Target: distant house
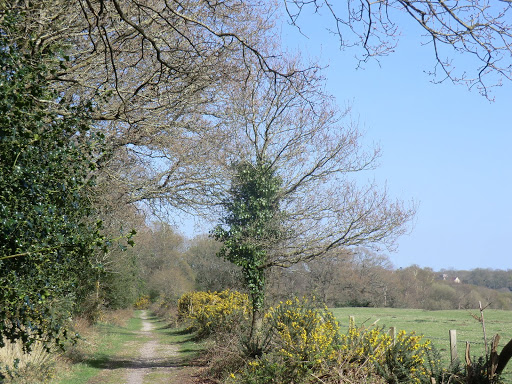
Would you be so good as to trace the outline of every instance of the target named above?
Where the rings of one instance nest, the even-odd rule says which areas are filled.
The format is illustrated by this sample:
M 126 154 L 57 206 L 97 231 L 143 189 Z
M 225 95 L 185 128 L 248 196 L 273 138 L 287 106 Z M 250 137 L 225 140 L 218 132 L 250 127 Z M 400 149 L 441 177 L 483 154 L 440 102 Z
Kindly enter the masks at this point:
M 454 283 L 459 284 L 461 283 L 461 280 L 457 277 L 453 278 L 448 275 L 449 274 L 443 273 L 443 274 L 439 276 L 445 281 L 450 281 Z

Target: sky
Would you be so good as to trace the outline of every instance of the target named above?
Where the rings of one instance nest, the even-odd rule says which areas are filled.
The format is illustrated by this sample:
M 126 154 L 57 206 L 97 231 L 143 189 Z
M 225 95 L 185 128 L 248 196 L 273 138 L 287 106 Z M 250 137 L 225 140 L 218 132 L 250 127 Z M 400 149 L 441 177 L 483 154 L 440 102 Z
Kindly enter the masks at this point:
M 472 269 L 477 268 L 512 269 L 512 254 L 510 241 L 512 237 L 512 123 L 512 81 L 493 91 L 495 101 L 491 102 L 474 90 L 468 90 L 466 86 L 449 83 L 433 84 L 425 71 L 432 70 L 433 56 L 430 47 L 421 46 L 421 33 L 405 22 L 396 52 L 377 61 L 371 61 L 362 69 L 358 69 L 353 50 L 339 51 L 339 41 L 325 30 L 326 17 L 306 16 L 300 20 L 303 35 L 283 22 L 282 37 L 283 45 L 293 50 L 299 50 L 304 58 L 315 58 L 321 65 L 325 65 L 326 91 L 334 95 L 341 106 L 351 105 L 352 118 L 359 121 L 360 130 L 364 132 L 363 144 L 369 147 L 378 145 L 382 152 L 378 169 L 359 176 L 387 187 L 390 196 L 406 201 L 414 201 L 418 208 L 411 232 L 399 239 L 397 252 L 386 253 L 395 268 L 406 267 L 414 264 L 435 269 Z
M 366 64 L 364 69 L 356 69 L 355 50 L 340 51 L 338 39 L 323 29 L 322 19 L 312 17 L 301 19 L 302 31 L 306 37 L 286 25 L 282 26 L 283 43 L 292 49 L 301 50 L 303 57 L 314 57 L 323 65 L 329 66 L 324 70 L 327 91 L 335 96 L 340 105 L 351 104 L 352 118 L 358 120 L 360 128 L 365 133 L 363 141 L 367 146 L 378 145 L 382 151 L 379 169 L 362 176 L 386 186 L 391 196 L 407 201 L 414 201 L 418 206 L 417 214 L 410 234 L 401 238 L 398 243 L 398 251 L 387 254 L 396 269 L 414 264 L 435 269 L 470 269 L 479 268 L 512 269 L 512 253 L 510 245 L 512 238 L 512 126 L 512 83 L 508 82 L 493 91 L 495 102 L 490 102 L 476 91 L 454 83 L 433 84 L 425 71 L 432 69 L 433 54 L 430 47 L 421 47 L 420 31 L 404 28 L 396 51 L 387 57 Z

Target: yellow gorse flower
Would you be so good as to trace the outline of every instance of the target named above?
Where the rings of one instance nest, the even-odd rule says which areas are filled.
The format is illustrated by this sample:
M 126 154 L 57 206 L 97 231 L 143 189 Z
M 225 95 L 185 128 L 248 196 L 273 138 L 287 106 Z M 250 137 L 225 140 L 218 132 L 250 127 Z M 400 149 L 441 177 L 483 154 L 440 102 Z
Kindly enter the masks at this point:
M 178 316 L 182 319 L 188 319 L 192 321 L 192 327 L 196 329 L 200 333 L 209 333 L 217 328 L 229 327 L 231 321 L 234 316 L 241 316 L 246 319 L 249 317 L 250 309 L 250 303 L 247 295 L 234 291 L 226 290 L 221 292 L 191 292 L 183 295 L 178 301 Z
M 296 298 L 293 300 L 288 300 L 281 302 L 275 307 L 270 309 L 265 317 L 271 324 L 277 334 L 278 342 L 281 347 L 279 351 L 283 357 L 291 363 L 306 366 L 317 365 L 328 359 L 333 359 L 335 349 L 339 335 L 339 326 L 331 312 L 326 307 L 318 309 L 313 307 L 308 298 Z

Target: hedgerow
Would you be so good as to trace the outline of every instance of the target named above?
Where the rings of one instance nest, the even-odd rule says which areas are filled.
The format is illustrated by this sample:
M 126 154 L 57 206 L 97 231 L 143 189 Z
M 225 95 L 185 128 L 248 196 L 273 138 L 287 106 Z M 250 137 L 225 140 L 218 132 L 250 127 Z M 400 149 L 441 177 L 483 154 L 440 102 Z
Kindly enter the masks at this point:
M 244 346 L 251 311 L 247 295 L 228 290 L 221 292 L 193 292 L 182 296 L 178 303 L 178 315 L 180 319 L 190 321 L 190 329 L 195 330 L 200 337 L 222 335 L 221 340 L 213 344 L 214 351 L 210 353 L 212 364 L 209 373 L 221 382 L 228 384 L 256 384 L 287 383 L 300 384 L 325 383 L 396 384 L 400 383 L 427 384 L 466 383 L 469 376 L 456 366 L 443 368 L 439 355 L 430 341 L 420 335 L 399 331 L 395 338 L 377 326 L 358 327 L 351 321 L 346 332 L 340 332 L 340 327 L 333 314 L 324 306 L 317 305 L 313 299 L 297 298 L 279 303 L 265 312 L 262 339 L 271 340 L 265 346 L 264 353 L 256 358 L 251 358 Z M 482 380 L 470 383 L 499 383 L 499 377 L 485 381 L 485 370 L 481 371 Z

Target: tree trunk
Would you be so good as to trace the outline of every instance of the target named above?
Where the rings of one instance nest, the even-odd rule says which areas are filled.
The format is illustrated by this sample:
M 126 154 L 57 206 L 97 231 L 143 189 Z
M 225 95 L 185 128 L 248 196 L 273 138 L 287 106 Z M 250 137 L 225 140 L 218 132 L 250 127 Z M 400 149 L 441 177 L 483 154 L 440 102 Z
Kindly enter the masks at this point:
M 260 309 L 253 306 L 251 326 L 248 344 L 248 354 L 253 358 L 261 356 L 263 353 L 262 336 L 263 320 L 262 313 Z

